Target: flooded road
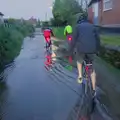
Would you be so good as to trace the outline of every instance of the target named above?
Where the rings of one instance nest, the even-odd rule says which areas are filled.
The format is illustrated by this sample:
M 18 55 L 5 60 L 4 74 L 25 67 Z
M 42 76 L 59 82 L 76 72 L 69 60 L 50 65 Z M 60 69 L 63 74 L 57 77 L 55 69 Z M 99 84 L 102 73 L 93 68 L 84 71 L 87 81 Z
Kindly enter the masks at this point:
M 79 98 L 80 96 L 80 89 L 81 91 L 80 85 L 78 85 L 76 81 L 77 75 L 77 74 L 72 73 L 65 71 L 63 67 L 59 65 L 59 69 L 55 69 L 51 73 L 45 70 L 44 65 L 44 52 L 45 54 L 44 47 L 44 40 L 42 36 L 38 35 L 36 35 L 36 36 L 32 41 L 28 38 L 25 39 L 20 54 L 8 68 L 6 68 L 3 74 L 3 78 L 6 82 L 1 85 L 2 88 L 0 92 L 0 120 L 67 120 L 76 120 L 73 117 L 74 111 L 78 105 L 81 98 Z M 97 110 L 93 113 L 92 118 L 94 120 L 103 120 L 103 119 Z
M 54 77 L 50 77 L 48 72 L 45 70 L 44 65 L 44 40 L 42 36 L 35 36 L 37 37 L 32 40 L 28 38 L 26 38 L 23 45 L 23 49 L 22 49 L 20 54 L 15 60 L 13 64 L 14 67 L 6 68 L 8 69 L 6 74 L 8 74 L 6 80 L 6 85 L 3 86 L 4 88 L 0 97 L 0 114 L 1 120 L 62 120 L 60 119 L 65 120 L 68 114 L 75 103 L 76 101 L 77 96 L 74 92 L 69 89 L 64 85 L 60 83 L 56 84 L 53 80 Z

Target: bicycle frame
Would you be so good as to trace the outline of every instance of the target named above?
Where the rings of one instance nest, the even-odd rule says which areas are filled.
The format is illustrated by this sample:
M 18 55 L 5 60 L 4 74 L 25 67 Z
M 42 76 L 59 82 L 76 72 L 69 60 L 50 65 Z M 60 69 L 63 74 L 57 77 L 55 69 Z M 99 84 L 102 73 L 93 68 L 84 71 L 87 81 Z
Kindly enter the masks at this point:
M 46 55 L 45 58 L 46 58 L 45 65 L 46 70 L 50 70 L 52 67 L 52 66 L 54 63 L 52 59 L 52 49 L 49 47 L 50 48 L 46 49 L 45 54 Z
M 77 118 L 80 120 L 91 120 L 91 114 L 93 111 L 93 109 L 92 104 L 93 106 L 92 97 L 92 90 L 91 77 L 92 63 L 90 63 L 88 62 L 91 60 L 87 59 L 88 61 L 87 61 L 84 59 L 82 66 L 83 67 L 82 69 L 84 78 L 86 79 L 82 81 L 84 81 L 82 84 L 82 89 L 83 93 L 82 91 L 83 95 L 81 97 L 81 101 L 79 110 Z
M 87 63 L 84 59 L 82 66 L 83 66 L 82 70 L 84 71 L 83 76 L 84 77 L 85 77 L 84 83 L 82 84 L 83 88 L 84 95 L 85 94 L 87 94 L 87 92 L 91 92 L 89 93 L 92 94 L 92 90 L 91 77 L 92 69 L 93 71 L 92 63 Z M 87 90 L 90 89 L 90 91 Z

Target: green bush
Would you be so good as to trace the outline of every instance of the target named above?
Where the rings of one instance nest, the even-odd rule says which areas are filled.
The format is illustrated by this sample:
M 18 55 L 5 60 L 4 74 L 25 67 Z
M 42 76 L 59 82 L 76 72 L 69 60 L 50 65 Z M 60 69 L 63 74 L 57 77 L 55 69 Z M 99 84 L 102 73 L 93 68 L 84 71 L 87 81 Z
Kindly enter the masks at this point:
M 64 35 L 64 27 L 54 27 L 53 30 L 55 37 L 59 38 L 60 39 L 65 40 L 66 38 Z
M 116 50 L 112 48 L 111 49 L 105 48 L 107 47 L 102 46 L 100 54 L 101 57 L 109 63 L 117 68 L 119 68 L 120 70 L 120 53 L 116 48 Z
M 4 68 L 4 66 L 10 62 L 18 55 L 21 48 L 22 42 L 24 37 L 32 33 L 33 31 L 34 33 L 34 28 L 30 25 L 24 24 L 24 25 L 19 23 L 19 24 L 13 23 L 15 24 L 13 24 L 8 27 L 3 26 L 5 25 L 1 26 L 0 27 L 0 70 Z

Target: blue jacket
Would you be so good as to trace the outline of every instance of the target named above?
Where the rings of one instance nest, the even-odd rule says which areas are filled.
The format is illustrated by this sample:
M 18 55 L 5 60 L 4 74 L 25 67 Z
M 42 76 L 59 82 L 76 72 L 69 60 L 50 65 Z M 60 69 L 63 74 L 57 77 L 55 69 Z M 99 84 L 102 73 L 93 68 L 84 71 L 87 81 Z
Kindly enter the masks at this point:
M 76 26 L 74 31 L 73 32 L 73 38 L 70 48 L 70 52 L 74 52 L 73 51 L 76 46 L 76 48 L 79 53 L 83 53 L 90 54 L 97 53 L 99 51 L 100 47 L 100 39 L 99 34 L 98 34 L 96 29 L 95 26 L 87 21 L 80 21 L 82 22 L 78 22 L 78 24 Z

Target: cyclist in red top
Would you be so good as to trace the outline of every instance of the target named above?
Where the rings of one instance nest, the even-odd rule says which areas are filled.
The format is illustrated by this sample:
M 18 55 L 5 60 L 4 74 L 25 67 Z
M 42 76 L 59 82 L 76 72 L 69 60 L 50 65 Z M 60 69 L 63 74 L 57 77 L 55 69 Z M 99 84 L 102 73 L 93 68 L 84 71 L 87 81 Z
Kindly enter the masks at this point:
M 54 36 L 52 29 L 48 28 L 44 30 L 43 33 L 44 37 L 46 41 L 46 49 L 48 50 L 51 46 L 51 36 Z

